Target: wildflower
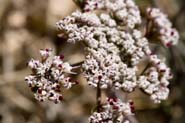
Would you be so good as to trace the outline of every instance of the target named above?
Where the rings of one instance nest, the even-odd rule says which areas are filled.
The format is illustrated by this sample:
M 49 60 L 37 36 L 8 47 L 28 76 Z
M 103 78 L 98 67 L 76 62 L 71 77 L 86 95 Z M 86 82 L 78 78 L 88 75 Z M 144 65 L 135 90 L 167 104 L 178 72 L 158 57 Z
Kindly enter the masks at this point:
M 117 23 L 121 23 L 120 24 L 125 26 L 129 28 L 134 28 L 136 24 L 140 24 L 141 23 L 141 19 L 140 12 L 138 8 L 133 1 L 134 0 L 86 0 L 84 4 L 84 8 L 83 8 L 85 12 L 88 12 L 97 9 L 101 9 L 106 10 L 112 14 L 117 20 Z
M 32 69 L 32 74 L 26 77 L 25 76 L 25 80 L 28 84 L 34 94 L 35 98 L 40 101 L 50 100 L 54 102 L 55 103 L 57 103 L 63 100 L 63 97 L 61 93 L 62 84 L 64 88 L 69 89 L 74 85 L 77 84 L 76 81 L 72 81 L 66 74 L 76 74 L 71 70 L 75 67 L 72 67 L 69 63 L 65 62 L 63 62 L 63 56 L 54 56 L 53 58 L 49 58 L 51 57 L 52 49 L 41 49 L 40 52 L 41 57 L 41 61 L 32 59 L 28 62 L 28 66 Z
M 96 4 L 101 4 L 98 8 L 94 8 L 95 9 L 106 9 L 109 13 L 101 12 L 100 11 L 99 15 L 89 12 L 82 13 L 78 11 L 71 14 L 72 15 L 57 22 L 57 26 L 59 30 L 65 34 L 68 38 L 68 42 L 73 43 L 80 41 L 85 44 L 86 57 L 82 67 L 84 71 L 84 76 L 87 80 L 87 83 L 91 86 L 95 87 L 99 87 L 103 89 L 110 87 L 117 89 L 123 89 L 124 91 L 131 92 L 137 87 L 143 89 L 146 93 L 150 95 L 152 100 L 159 103 L 167 98 L 169 92 L 167 87 L 169 83 L 169 79 L 171 78 L 169 69 L 156 55 L 152 55 L 149 45 L 148 39 L 142 35 L 142 32 L 134 28 L 135 24 L 139 22 L 140 17 L 138 8 L 132 0 L 116 0 L 114 1 L 105 0 Z M 163 21 L 155 20 L 156 27 L 161 29 L 159 31 L 160 33 L 162 29 L 171 29 L 171 24 L 164 14 L 163 16 L 160 11 L 156 9 L 150 10 L 149 19 L 162 17 Z M 153 66 L 150 67 L 145 75 L 138 76 L 138 65 L 142 59 L 149 57 L 150 61 Z M 98 2 L 96 1 L 87 0 L 85 4 L 85 8 L 88 8 L 88 4 L 91 2 Z M 134 17 L 132 16 L 137 16 L 137 21 L 133 21 Z M 126 22 L 133 22 L 133 26 L 129 26 L 129 23 Z M 125 30 L 128 28 L 132 29 L 129 31 Z M 131 16 L 130 21 L 126 20 Z M 92 6 L 89 10 L 93 10 Z M 123 25 L 123 29 L 119 27 Z M 165 45 L 170 45 L 169 42 Z M 122 23 L 128 23 L 125 25 Z M 166 32 L 162 32 L 166 34 L 167 36 Z M 127 19 L 123 18 L 128 17 Z
M 162 99 L 163 100 L 166 100 L 169 94 L 169 90 L 167 86 L 169 85 L 169 81 L 172 77 L 170 70 L 156 55 L 150 55 L 150 58 L 151 66 L 145 74 L 145 75 L 140 76 L 138 82 L 138 86 L 144 90 L 147 94 L 149 94 L 151 99 L 156 103 L 160 103 Z
M 169 47 L 178 43 L 179 37 L 179 35 L 176 29 L 174 28 L 172 28 L 172 24 L 165 14 L 160 11 L 159 9 L 155 8 L 148 8 L 147 11 L 147 15 L 148 19 L 152 22 L 153 26 L 152 32 L 153 30 L 154 34 L 156 32 L 160 40 L 164 46 Z
M 122 102 L 120 99 L 116 98 L 108 98 L 106 103 L 102 106 L 103 108 L 104 109 L 100 112 L 94 112 L 89 118 L 90 123 L 112 123 L 117 122 L 115 123 L 120 123 L 124 122 L 125 123 L 129 123 L 129 121 L 125 119 L 129 116 L 134 115 L 132 112 L 134 107 L 133 104 L 133 102 Z

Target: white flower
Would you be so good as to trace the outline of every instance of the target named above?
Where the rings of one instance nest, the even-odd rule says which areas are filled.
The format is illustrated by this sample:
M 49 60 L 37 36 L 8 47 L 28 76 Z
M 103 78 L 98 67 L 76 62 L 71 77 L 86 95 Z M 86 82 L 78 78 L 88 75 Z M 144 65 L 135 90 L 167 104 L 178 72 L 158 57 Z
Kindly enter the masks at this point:
M 82 13 L 79 11 L 75 11 L 77 12 L 72 13 L 72 17 L 74 17 L 76 21 L 83 23 L 86 23 L 88 25 L 99 26 L 101 23 L 99 19 L 96 14 L 92 13 Z
M 36 69 L 40 64 L 41 63 L 37 60 L 32 59 L 28 62 L 28 66 L 32 69 Z
M 136 82 L 130 81 L 126 81 L 128 80 L 124 81 L 122 85 L 121 84 L 122 88 L 125 88 L 123 89 L 129 92 L 133 91 L 133 89 L 137 86 Z
M 101 22 L 102 20 L 104 24 L 110 27 L 115 27 L 117 25 L 115 20 L 112 19 L 109 14 L 104 14 L 104 13 L 100 15 Z
M 151 99 L 154 100 L 155 103 L 160 103 L 162 99 L 163 100 L 166 100 L 169 94 L 169 89 L 165 87 L 162 87 L 159 89 L 160 90 L 151 95 Z
M 51 54 L 52 49 L 44 49 L 46 50 L 41 49 L 40 52 L 40 56 L 41 54 L 42 59 L 47 59 Z
M 137 82 L 138 87 L 145 89 L 150 85 L 150 82 L 148 81 L 146 76 L 140 76 Z

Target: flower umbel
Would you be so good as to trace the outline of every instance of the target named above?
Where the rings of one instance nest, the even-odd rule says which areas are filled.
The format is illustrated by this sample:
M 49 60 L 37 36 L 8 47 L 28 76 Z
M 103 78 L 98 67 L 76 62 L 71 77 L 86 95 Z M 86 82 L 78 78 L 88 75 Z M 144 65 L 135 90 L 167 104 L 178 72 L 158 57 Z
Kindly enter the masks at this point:
M 54 58 L 49 58 L 51 57 L 52 49 L 41 49 L 40 52 L 41 57 L 41 61 L 32 59 L 28 62 L 28 66 L 31 68 L 32 72 L 32 74 L 26 77 L 25 76 L 25 80 L 28 84 L 34 94 L 35 98 L 40 101 L 50 100 L 54 102 L 54 103 L 58 103 L 63 100 L 63 97 L 61 93 L 60 94 L 62 86 L 67 89 L 70 89 L 73 85 L 77 84 L 77 81 L 73 81 L 70 77 L 66 76 L 69 74 L 76 74 L 71 70 L 75 67 L 73 67 L 68 63 L 63 61 L 63 55 L 57 56 L 52 57 Z
M 57 27 L 67 38 L 68 43 L 83 42 L 85 45 L 86 56 L 82 67 L 84 71 L 84 76 L 87 80 L 88 84 L 94 87 L 98 87 L 98 84 L 101 89 L 106 89 L 109 87 L 117 89 L 115 90 L 121 89 L 127 92 L 132 92 L 136 87 L 140 88 L 150 95 L 152 100 L 156 103 L 160 103 L 162 99 L 163 100 L 167 99 L 169 93 L 168 84 L 171 78 L 170 70 L 164 62 L 157 63 L 153 63 L 161 60 L 155 55 L 151 55 L 152 51 L 149 46 L 150 42 L 148 39 L 147 35 L 143 35 L 142 31 L 135 27 L 140 24 L 141 18 L 139 10 L 136 4 L 131 0 L 102 0 L 101 2 L 98 0 L 86 0 L 82 9 L 89 11 L 82 12 L 78 11 L 74 12 L 69 16 L 57 22 Z M 151 21 L 153 25 L 151 29 L 150 33 L 159 35 L 159 38 L 165 46 L 170 46 L 170 44 L 176 44 L 178 40 L 178 33 L 172 29 L 172 25 L 166 16 L 157 9 L 148 9 L 148 20 Z M 144 58 L 149 60 L 152 65 L 147 71 L 144 75 L 138 75 L 138 64 L 141 63 Z M 107 11 L 100 11 L 98 14 L 93 12 L 94 9 L 102 9 Z M 162 30 L 169 30 L 167 32 Z M 169 32 L 171 36 L 169 38 Z
M 100 9 L 107 10 L 107 12 L 111 13 L 116 19 L 119 24 L 129 28 L 134 28 L 135 26 L 136 25 L 141 23 L 141 19 L 140 12 L 137 6 L 133 1 L 134 0 L 85 0 L 84 7 L 85 8 L 83 8 L 85 12 L 88 12 L 96 9 Z
M 169 81 L 172 77 L 170 69 L 155 53 L 158 48 L 158 43 L 153 43 L 154 49 L 150 48 L 151 41 L 158 40 L 166 47 L 177 44 L 179 39 L 179 35 L 176 29 L 173 28 L 171 23 L 165 14 L 162 13 L 159 9 L 153 8 L 147 9 L 146 18 L 141 18 L 139 7 L 135 4 L 133 0 L 75 0 L 81 7 L 82 11 L 76 11 L 56 23 L 57 27 L 64 39 L 70 43 L 74 43 L 79 42 L 85 46 L 85 58 L 83 62 L 80 62 L 84 76 L 87 80 L 88 85 L 96 88 L 96 110 L 89 118 L 89 123 L 130 123 L 134 113 L 134 105 L 132 101 L 128 101 L 125 97 L 124 102 L 119 99 L 118 91 L 121 91 L 125 93 L 129 93 L 134 92 L 135 88 L 139 88 L 148 95 L 154 103 L 159 103 L 162 101 L 167 99 L 169 94 Z M 40 50 L 41 61 L 32 59 L 28 62 L 28 66 L 32 69 L 32 74 L 26 77 L 25 79 L 31 89 L 34 93 L 36 99 L 40 101 L 50 100 L 56 103 L 60 102 L 63 98 L 61 91 L 62 87 L 68 89 L 78 83 L 66 75 L 71 74 L 76 74 L 71 70 L 75 69 L 69 63 L 63 61 L 64 57 L 63 55 L 51 57 L 52 49 Z M 102 103 L 102 93 L 105 93 L 108 98 L 105 103 Z M 141 73 L 139 71 L 140 65 L 144 65 L 145 67 Z M 146 20 L 146 25 L 142 21 L 142 20 Z M 149 64 L 145 66 L 145 62 Z
M 134 115 L 134 106 L 132 101 L 124 102 L 123 103 L 120 99 L 116 98 L 108 98 L 106 104 L 105 103 L 102 107 L 102 111 L 100 112 L 94 112 L 89 118 L 89 122 L 92 123 L 130 123 L 127 118 L 129 116 Z
M 179 38 L 179 34 L 177 30 L 174 28 L 172 28 L 172 24 L 165 14 L 160 11 L 160 9 L 154 8 L 148 8 L 147 11 L 147 15 L 148 19 L 152 22 L 153 27 L 152 30 L 155 34 L 156 31 L 158 38 L 159 36 L 159 39 L 162 43 L 164 46 L 169 47 L 178 43 Z

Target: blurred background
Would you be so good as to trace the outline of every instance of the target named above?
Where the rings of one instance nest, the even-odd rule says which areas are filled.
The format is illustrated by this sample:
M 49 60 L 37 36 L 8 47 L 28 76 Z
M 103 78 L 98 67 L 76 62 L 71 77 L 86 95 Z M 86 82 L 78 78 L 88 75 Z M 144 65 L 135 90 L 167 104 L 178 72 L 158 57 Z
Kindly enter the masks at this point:
M 87 85 L 82 75 L 72 76 L 79 81 L 80 85 L 73 88 L 69 91 L 64 91 L 64 102 L 56 105 L 51 102 L 47 102 L 41 103 L 35 100 L 33 95 L 24 80 L 25 76 L 30 74 L 31 72 L 26 66 L 26 62 L 31 58 L 39 58 L 38 50 L 42 48 L 46 48 L 50 47 L 54 49 L 56 54 L 64 54 L 66 60 L 73 64 L 83 60 L 84 58 L 83 48 L 78 44 L 67 44 L 62 38 L 58 38 L 55 23 L 59 20 L 73 12 L 77 7 L 72 0 L 0 0 L 0 123 L 88 123 L 88 116 L 90 115 L 95 104 L 96 94 L 95 90 Z M 163 102 L 162 104 L 153 104 L 150 100 L 148 96 L 137 90 L 131 94 L 128 94 L 128 98 L 133 99 L 135 103 L 136 111 L 136 117 L 139 123 L 185 123 L 185 0 L 136 0 L 137 5 L 138 4 L 142 11 L 144 11 L 146 7 L 153 6 L 158 7 L 168 14 L 170 19 L 175 27 L 179 30 L 181 37 L 178 45 L 168 49 L 161 47 L 158 51 L 166 57 L 166 61 L 171 68 L 174 74 L 174 77 L 170 85 L 171 92 L 168 100 Z

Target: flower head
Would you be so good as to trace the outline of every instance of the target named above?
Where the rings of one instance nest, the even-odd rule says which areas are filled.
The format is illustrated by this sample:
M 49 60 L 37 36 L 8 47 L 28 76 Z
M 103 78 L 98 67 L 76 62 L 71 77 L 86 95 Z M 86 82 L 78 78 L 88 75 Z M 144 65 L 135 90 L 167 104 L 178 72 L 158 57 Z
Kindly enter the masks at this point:
M 153 26 L 153 30 L 152 31 L 157 33 L 158 36 L 160 40 L 164 46 L 169 47 L 178 43 L 179 38 L 179 34 L 175 28 L 172 28 L 172 24 L 165 14 L 160 11 L 159 9 L 155 8 L 148 8 L 147 11 L 147 15 L 148 19 L 152 22 Z
M 172 77 L 172 75 L 169 68 L 156 56 L 158 55 L 150 55 L 150 60 L 151 66 L 145 74 L 140 76 L 138 82 L 138 86 L 143 89 L 146 93 L 150 95 L 150 97 L 155 103 L 159 103 L 163 100 L 166 100 L 169 94 L 169 90 L 167 86 L 169 85 L 169 81 Z
M 136 24 L 140 24 L 141 22 L 140 12 L 138 8 L 133 1 L 134 0 L 86 0 L 84 4 L 84 8 L 83 8 L 85 12 L 88 12 L 96 9 L 100 9 L 107 10 L 109 12 L 116 18 L 117 22 L 129 28 L 134 28 Z
M 63 100 L 63 97 L 61 93 L 60 94 L 62 86 L 67 89 L 71 88 L 73 85 L 77 84 L 76 81 L 71 80 L 71 78 L 66 76 L 68 75 L 66 74 L 74 74 L 74 72 L 72 72 L 73 67 L 68 63 L 63 61 L 63 56 L 54 56 L 53 58 L 49 58 L 51 57 L 52 49 L 41 49 L 40 52 L 41 57 L 41 61 L 32 59 L 28 62 L 28 65 L 31 69 L 32 70 L 32 74 L 26 77 L 25 76 L 25 80 L 28 84 L 34 94 L 35 98 L 40 101 L 50 100 L 56 103 L 57 103 Z
M 120 123 L 124 122 L 125 123 L 129 123 L 129 121 L 125 119 L 127 118 L 125 117 L 129 116 L 134 115 L 133 110 L 134 112 L 134 106 L 132 101 L 126 102 L 122 102 L 120 99 L 116 98 L 108 98 L 106 104 L 102 105 L 103 109 L 101 112 L 94 112 L 89 118 L 90 123 L 112 123 L 117 122 L 115 123 Z
M 143 36 L 142 31 L 136 29 L 136 25 L 141 23 L 141 19 L 140 12 L 138 8 L 132 0 L 86 0 L 84 4 L 84 12 L 77 11 L 73 13 L 69 16 L 57 22 L 57 28 L 67 37 L 67 41 L 71 43 L 82 42 L 86 47 L 85 49 L 86 53 L 85 60 L 82 66 L 84 72 L 84 76 L 87 80 L 87 83 L 91 86 L 95 87 L 99 87 L 102 89 L 106 89 L 110 87 L 116 89 L 121 89 L 128 92 L 132 92 L 137 87 L 143 89 L 146 93 L 150 95 L 151 99 L 155 102 L 160 102 L 168 97 L 169 91 L 167 87 L 169 83 L 169 79 L 171 78 L 170 70 L 165 63 L 161 62 L 161 60 L 155 55 L 150 55 L 152 54 L 147 37 Z M 165 46 L 169 46 L 177 43 L 178 39 L 178 32 L 173 28 L 171 23 L 166 16 L 157 9 L 148 9 L 147 15 L 149 20 L 153 23 L 152 33 L 157 33 L 160 39 Z M 138 65 L 144 58 L 148 58 L 151 66 L 144 75 L 138 75 Z M 105 10 L 103 11 L 99 11 L 99 14 L 91 12 L 96 9 Z

